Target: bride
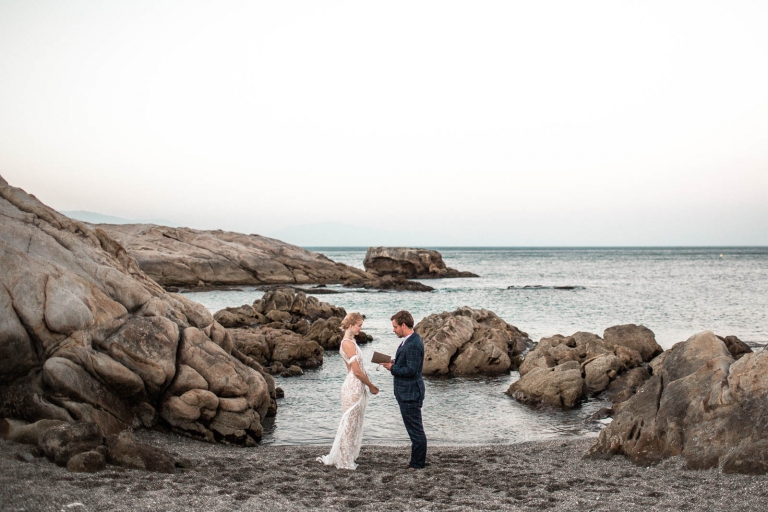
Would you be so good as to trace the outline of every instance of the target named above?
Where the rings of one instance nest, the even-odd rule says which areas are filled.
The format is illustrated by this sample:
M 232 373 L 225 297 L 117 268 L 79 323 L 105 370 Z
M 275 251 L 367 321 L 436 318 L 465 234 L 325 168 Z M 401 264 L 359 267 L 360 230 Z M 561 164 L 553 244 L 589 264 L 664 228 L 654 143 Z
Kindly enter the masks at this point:
M 340 469 L 356 469 L 357 465 L 355 461 L 359 454 L 362 442 L 362 435 L 364 416 L 367 400 L 366 385 L 372 394 L 378 394 L 379 390 L 369 379 L 365 371 L 362 353 L 354 338 L 361 330 L 363 323 L 363 318 L 359 313 L 351 312 L 343 319 L 341 326 L 344 331 L 343 339 L 339 350 L 347 368 L 347 376 L 341 388 L 341 401 L 343 413 L 333 445 L 329 454 L 316 459 L 327 465 L 334 465 Z

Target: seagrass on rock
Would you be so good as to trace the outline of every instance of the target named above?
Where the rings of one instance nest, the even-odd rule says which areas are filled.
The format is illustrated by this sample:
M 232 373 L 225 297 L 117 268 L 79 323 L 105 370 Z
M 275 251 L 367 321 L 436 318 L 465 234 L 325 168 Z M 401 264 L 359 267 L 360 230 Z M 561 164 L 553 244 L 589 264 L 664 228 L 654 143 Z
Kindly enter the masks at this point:
M 232 356 L 233 342 L 226 329 L 216 322 L 206 309 L 180 295 L 169 294 L 146 276 L 122 246 L 100 229 L 95 229 L 62 215 L 0 178 L 0 345 L 0 417 L 34 422 L 43 419 L 95 422 L 107 436 L 131 426 L 151 426 L 160 420 L 179 430 L 210 439 L 252 444 L 261 438 L 261 420 L 274 409 L 274 389 L 260 372 Z M 239 401 L 235 412 L 228 405 L 230 400 Z
M 508 324 L 491 311 L 463 307 L 451 312 L 429 315 L 416 325 L 415 329 L 423 339 L 425 349 L 423 375 L 475 375 L 480 374 L 491 375 L 504 373 L 517 367 L 520 357 L 533 345 L 527 334 Z
M 677 344 L 652 361 L 653 375 L 621 409 L 611 424 L 601 432 L 596 443 L 589 449 L 588 456 L 599 458 L 622 453 L 638 464 L 651 464 L 673 456 L 682 455 L 690 469 L 703 469 L 722 466 L 723 471 L 756 474 L 768 473 L 768 353 L 763 349 L 756 352 L 742 353 L 736 361 L 730 347 L 710 331 L 705 331 Z

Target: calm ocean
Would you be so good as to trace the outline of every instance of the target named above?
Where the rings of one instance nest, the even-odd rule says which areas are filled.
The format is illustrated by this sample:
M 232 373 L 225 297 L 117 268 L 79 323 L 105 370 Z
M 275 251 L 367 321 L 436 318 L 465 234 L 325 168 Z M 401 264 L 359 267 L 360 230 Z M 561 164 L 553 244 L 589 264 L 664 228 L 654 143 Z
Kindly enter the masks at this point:
M 438 248 L 448 266 L 477 273 L 481 278 L 423 281 L 436 289 L 435 293 L 348 291 L 334 295 L 320 295 L 319 299 L 366 315 L 365 329 L 375 340 L 362 348 L 365 355 L 377 351 L 393 354 L 399 342 L 391 331 L 389 317 L 399 309 L 410 309 L 417 322 L 424 316 L 465 306 L 490 309 L 537 341 L 543 336 L 588 331 L 601 335 L 607 327 L 627 323 L 641 324 L 651 329 L 664 349 L 704 329 L 762 344 L 768 342 L 768 248 Z M 514 372 L 497 378 L 426 378 L 427 396 L 424 407 L 424 425 L 432 444 L 467 444 L 512 443 L 557 437 L 594 436 L 601 426 L 584 420 L 605 403 L 595 399 L 569 412 L 524 406 L 504 395 L 506 388 L 520 376 Z M 345 366 L 337 353 L 327 351 L 323 367 L 300 377 L 276 380 L 285 391 L 276 419 L 266 422 L 263 444 L 332 444 L 340 416 L 339 389 L 345 377 Z M 382 391 L 367 404 L 364 442 L 371 444 L 408 443 L 392 391 L 391 375 L 371 364 L 367 370 Z M 214 311 L 251 302 L 261 297 L 262 291 L 244 288 L 240 291 L 189 292 L 188 296 Z M 366 248 L 309 248 L 337 261 L 361 268 Z M 555 290 L 555 286 L 577 287 L 571 290 Z

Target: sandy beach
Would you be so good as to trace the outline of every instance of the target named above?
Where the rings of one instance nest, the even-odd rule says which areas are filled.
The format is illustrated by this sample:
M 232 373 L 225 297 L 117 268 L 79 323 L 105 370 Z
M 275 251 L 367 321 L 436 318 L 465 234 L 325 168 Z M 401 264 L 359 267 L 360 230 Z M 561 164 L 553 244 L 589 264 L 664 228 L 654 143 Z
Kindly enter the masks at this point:
M 619 456 L 605 462 L 581 459 L 592 439 L 559 440 L 511 445 L 430 447 L 427 469 L 414 472 L 406 469 L 408 446 L 363 446 L 357 471 L 346 471 L 320 465 L 314 458 L 328 452 L 328 446 L 275 446 L 244 448 L 203 443 L 179 435 L 145 431 L 137 433 L 140 439 L 186 459 L 191 467 L 170 475 L 135 471 L 111 466 L 96 474 L 71 473 L 42 458 L 23 463 L 17 456 L 31 447 L 0 440 L 0 508 L 11 511 L 54 510 L 316 510 L 626 510 L 720 510 L 763 511 L 768 497 L 768 477 L 724 474 L 718 470 L 692 471 L 683 469 L 683 461 L 674 457 L 655 467 L 638 467 Z

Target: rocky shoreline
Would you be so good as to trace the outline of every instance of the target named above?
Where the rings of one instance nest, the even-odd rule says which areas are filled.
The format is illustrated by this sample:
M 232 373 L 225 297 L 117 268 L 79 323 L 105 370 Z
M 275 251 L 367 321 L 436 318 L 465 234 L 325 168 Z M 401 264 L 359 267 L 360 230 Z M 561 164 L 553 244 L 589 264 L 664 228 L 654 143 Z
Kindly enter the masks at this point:
M 651 467 L 638 467 L 622 456 L 605 461 L 587 460 L 581 457 L 594 439 L 565 439 L 508 445 L 430 447 L 425 471 L 411 472 L 403 467 L 408 455 L 408 446 L 362 446 L 358 471 L 346 471 L 320 465 L 314 458 L 327 452 L 327 446 L 273 446 L 246 448 L 199 442 L 176 434 L 142 431 L 135 433 L 141 441 L 189 462 L 173 474 L 150 473 L 111 466 L 99 473 L 71 473 L 40 458 L 25 463 L 16 456 L 26 447 L 0 439 L 0 502 L 5 510 L 311 510 L 545 510 L 716 510 L 763 511 L 768 497 L 768 480 L 764 476 L 730 475 L 715 469 L 699 471 L 683 470 L 684 463 L 678 456 Z

